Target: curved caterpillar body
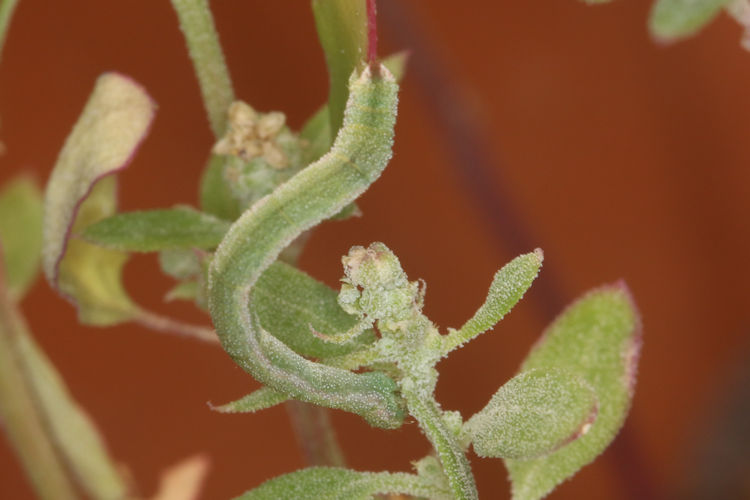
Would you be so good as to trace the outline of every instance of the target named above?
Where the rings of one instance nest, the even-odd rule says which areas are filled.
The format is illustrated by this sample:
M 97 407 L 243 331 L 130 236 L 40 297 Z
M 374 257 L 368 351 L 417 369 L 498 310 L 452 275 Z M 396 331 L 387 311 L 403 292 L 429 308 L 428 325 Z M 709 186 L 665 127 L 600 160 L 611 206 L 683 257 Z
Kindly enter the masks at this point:
M 272 193 L 257 202 L 234 223 L 219 246 L 209 269 L 209 310 L 218 335 L 224 348 L 241 367 L 262 383 L 292 398 L 359 414 L 373 425 L 386 428 L 397 428 L 404 419 L 403 403 L 394 381 L 382 372 L 357 373 L 312 362 L 299 355 L 262 328 L 254 311 L 251 292 L 260 275 L 275 261 L 281 251 L 301 233 L 337 213 L 363 193 L 379 176 L 391 158 L 397 103 L 397 84 L 386 68 L 381 66 L 379 72 L 366 68 L 360 75 L 354 74 L 350 80 L 350 94 L 343 123 L 331 151 L 284 183 Z

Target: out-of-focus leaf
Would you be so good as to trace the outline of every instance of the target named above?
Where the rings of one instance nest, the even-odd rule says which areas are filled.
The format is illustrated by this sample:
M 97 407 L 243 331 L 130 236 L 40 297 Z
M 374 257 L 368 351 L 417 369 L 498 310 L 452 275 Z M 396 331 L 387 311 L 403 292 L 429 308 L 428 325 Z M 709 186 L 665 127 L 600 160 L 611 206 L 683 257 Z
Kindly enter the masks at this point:
M 77 498 L 59 462 L 64 464 L 91 498 L 106 500 L 126 497 L 127 488 L 107 452 L 94 424 L 71 396 L 58 372 L 34 340 L 22 318 L 7 294 L 0 274 L 0 359 L 0 414 L 38 491 L 43 498 Z
M 209 461 L 207 457 L 203 455 L 197 455 L 186 459 L 173 466 L 169 467 L 161 475 L 158 491 L 152 500 L 193 500 L 198 499 L 209 468 Z
M 195 281 L 186 281 L 177 284 L 165 294 L 164 299 L 166 302 L 177 300 L 195 300 L 199 293 L 199 284 Z
M 491 284 L 486 301 L 469 321 L 465 323 L 459 330 L 450 329 L 450 333 L 443 338 L 444 352 L 447 353 L 458 347 L 491 328 L 504 317 L 523 296 L 537 276 L 542 265 L 543 254 L 540 248 L 535 251 L 518 257 L 507 264 L 496 273 Z
M 78 318 L 81 323 L 102 326 L 112 325 L 129 320 L 138 314 L 138 308 L 124 289 L 122 279 L 122 270 L 129 256 L 125 253 L 103 248 L 72 237 L 67 243 L 65 256 L 59 266 L 57 278 L 58 289 L 78 307 Z M 115 178 L 105 178 L 98 182 L 84 202 L 80 206 L 73 231 L 78 231 L 102 217 L 103 214 L 112 214 L 115 209 Z
M 154 114 L 154 103 L 141 87 L 130 79 L 116 73 L 107 73 L 100 77 L 79 119 L 65 143 L 48 183 L 45 195 L 43 234 L 43 268 L 49 282 L 79 306 L 79 317 L 82 322 L 103 325 L 116 323 L 134 315 L 134 306 L 123 289 L 120 274 L 127 255 L 97 247 L 70 237 L 71 233 L 80 232 L 87 226 L 114 213 L 116 209 L 116 190 L 113 178 L 103 178 L 126 167 L 148 130 Z
M 335 137 L 343 121 L 344 110 L 348 96 L 348 84 L 350 75 L 367 59 L 368 46 L 366 0 L 312 0 L 312 4 L 319 40 L 323 49 L 328 69 L 330 86 L 328 103 L 331 137 Z
M 556 450 L 585 434 L 595 420 L 597 411 L 597 400 L 592 388 L 581 379 L 561 370 L 551 369 L 533 369 L 515 376 L 498 390 L 485 407 L 468 421 L 465 427 L 471 435 L 474 449 L 479 456 L 486 457 L 524 459 L 535 458 Z
M 3 245 L 5 262 L 7 289 L 13 300 L 19 300 L 33 282 L 38 271 L 41 252 L 42 238 L 42 195 L 36 184 L 29 177 L 18 177 L 6 185 L 0 193 L 0 239 Z
M 539 499 L 545 496 L 558 484 L 571 476 L 595 458 L 608 446 L 622 425 L 629 409 L 634 388 L 636 371 L 641 341 L 641 327 L 638 313 L 625 284 L 616 284 L 591 291 L 575 302 L 554 321 L 523 363 L 522 371 L 538 368 L 556 368 L 576 374 L 594 389 L 599 405 L 597 419 L 585 435 L 557 451 L 545 456 L 530 460 L 505 460 L 512 483 L 513 498 L 517 500 Z
M 267 387 L 261 387 L 261 388 L 235 401 L 218 406 L 211 405 L 212 410 L 222 413 L 250 413 L 275 406 L 288 400 L 288 397 Z
M 104 443 L 93 421 L 70 395 L 63 380 L 55 368 L 29 334 L 18 336 L 18 351 L 25 365 L 25 372 L 32 388 L 41 414 L 43 415 L 58 450 L 78 481 L 91 497 L 103 500 L 125 498 L 127 491 L 127 487 L 118 473 L 116 465 L 108 454 Z
M 167 250 L 159 252 L 159 263 L 161 268 L 164 273 L 177 279 L 186 279 L 194 277 L 198 275 L 202 272 L 202 266 L 199 254 L 192 249 L 178 249 L 174 250 Z
M 356 318 L 343 311 L 337 301 L 337 293 L 330 288 L 291 266 L 277 261 L 267 271 L 262 274 L 252 292 L 255 310 L 264 329 L 274 332 L 277 338 L 299 354 L 316 358 L 342 355 L 362 348 L 365 344 L 373 342 L 375 337 L 371 330 L 363 334 L 356 341 L 344 344 L 336 344 L 324 341 L 313 334 L 311 328 L 318 332 L 329 335 L 348 330 L 356 323 Z
M 178 207 L 170 209 L 139 211 L 117 214 L 99 221 L 85 228 L 82 235 L 88 241 L 104 247 L 122 251 L 137 252 L 146 252 L 167 250 L 197 248 L 202 249 L 211 249 L 217 246 L 230 226 L 229 222 L 187 207 Z
M 2 55 L 2 51 L 10 22 L 12 18 L 15 8 L 19 0 L 0 0 L 0 55 Z
M 224 164 L 232 159 L 228 156 L 212 154 L 204 171 L 200 184 L 200 206 L 202 210 L 217 217 L 230 221 L 235 220 L 242 212 L 239 201 L 235 198 L 230 187 L 223 177 Z
M 650 15 L 649 26 L 652 36 L 660 40 L 671 41 L 693 35 L 711 21 L 730 0 L 657 0 L 654 4 Z
M 283 475 L 265 482 L 260 486 L 236 498 L 236 500 L 276 500 L 283 499 L 306 500 L 371 500 L 375 494 L 400 493 L 437 500 L 452 498 L 447 492 L 415 475 L 403 473 L 382 473 L 360 472 L 341 468 L 313 467 Z
M 16 351 L 17 339 L 20 331 L 27 327 L 5 289 L 0 266 L 0 418 L 5 432 L 37 494 L 42 500 L 73 500 L 78 498 L 73 485 L 68 477 L 63 463 L 57 454 L 38 409 L 24 370 L 23 360 Z

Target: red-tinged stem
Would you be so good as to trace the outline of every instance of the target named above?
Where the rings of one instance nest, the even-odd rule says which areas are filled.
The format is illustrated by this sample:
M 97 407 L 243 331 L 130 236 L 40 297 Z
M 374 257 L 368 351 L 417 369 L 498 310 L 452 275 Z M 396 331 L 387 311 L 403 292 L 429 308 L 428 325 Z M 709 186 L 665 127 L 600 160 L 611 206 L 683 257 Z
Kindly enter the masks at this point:
M 378 42 L 377 29 L 376 0 L 367 0 L 367 12 L 368 34 L 368 62 L 373 70 L 377 68 L 377 46 Z

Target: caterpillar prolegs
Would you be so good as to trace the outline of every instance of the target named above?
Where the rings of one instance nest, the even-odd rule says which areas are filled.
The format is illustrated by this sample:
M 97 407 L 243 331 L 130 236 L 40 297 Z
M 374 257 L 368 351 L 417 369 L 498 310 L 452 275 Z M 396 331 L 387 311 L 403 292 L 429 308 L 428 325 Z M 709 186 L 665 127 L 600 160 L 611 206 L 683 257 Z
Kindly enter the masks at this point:
M 231 227 L 219 246 L 209 269 L 209 310 L 218 335 L 224 348 L 240 366 L 263 384 L 294 399 L 357 413 L 373 425 L 385 428 L 397 428 L 404 419 L 404 406 L 395 382 L 382 372 L 355 373 L 310 361 L 296 353 L 262 327 L 254 311 L 251 292 L 260 275 L 276 260 L 280 252 L 301 233 L 335 214 L 362 194 L 380 175 L 391 157 L 397 106 L 397 83 L 384 66 L 374 70 L 368 66 L 359 74 L 352 75 L 349 85 L 350 92 L 343 124 L 330 151 L 253 205 Z

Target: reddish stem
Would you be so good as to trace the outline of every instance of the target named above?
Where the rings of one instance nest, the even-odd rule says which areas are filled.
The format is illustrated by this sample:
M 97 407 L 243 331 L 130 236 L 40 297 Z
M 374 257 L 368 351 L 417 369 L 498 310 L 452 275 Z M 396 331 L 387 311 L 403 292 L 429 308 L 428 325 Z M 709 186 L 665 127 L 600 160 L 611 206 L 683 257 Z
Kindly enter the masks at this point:
M 377 33 L 376 0 L 367 0 L 367 11 L 368 33 L 368 59 L 370 67 L 374 70 L 378 68 L 377 64 L 377 48 L 378 40 Z

